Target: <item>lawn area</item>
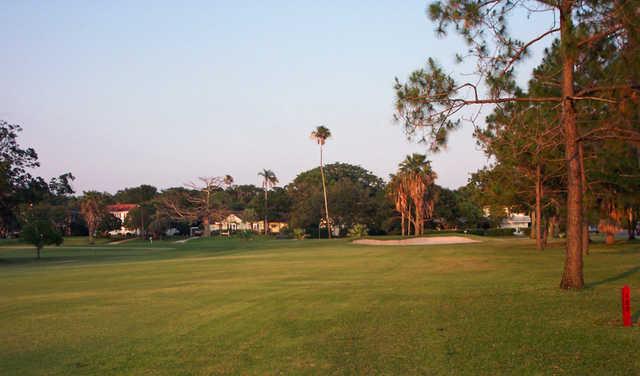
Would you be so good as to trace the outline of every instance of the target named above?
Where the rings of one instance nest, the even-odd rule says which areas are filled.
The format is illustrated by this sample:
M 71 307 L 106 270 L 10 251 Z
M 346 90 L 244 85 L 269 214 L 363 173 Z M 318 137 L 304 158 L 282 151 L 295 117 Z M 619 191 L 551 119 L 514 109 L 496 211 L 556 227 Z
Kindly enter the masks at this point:
M 621 328 L 620 287 L 631 284 L 634 321 L 640 319 L 640 243 L 621 243 L 611 248 L 596 244 L 585 261 L 586 289 L 577 293 L 558 290 L 563 258 L 562 243 L 538 253 L 530 240 L 511 238 L 476 238 L 484 242 L 475 244 L 390 247 L 355 245 L 345 240 L 194 240 L 186 243 L 134 241 L 119 245 L 73 246 L 46 248 L 40 261 L 33 260 L 34 252 L 11 243 L 0 245 L 0 375 L 61 374 L 152 374 L 156 375 L 195 374 L 533 374 L 618 375 L 640 374 L 640 328 Z

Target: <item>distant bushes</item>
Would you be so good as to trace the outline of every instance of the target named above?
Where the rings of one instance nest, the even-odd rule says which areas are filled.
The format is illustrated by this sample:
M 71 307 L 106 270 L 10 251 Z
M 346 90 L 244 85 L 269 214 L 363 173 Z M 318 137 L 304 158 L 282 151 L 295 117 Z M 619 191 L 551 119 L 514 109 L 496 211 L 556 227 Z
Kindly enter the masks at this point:
M 472 235 L 483 236 L 492 236 L 496 237 L 503 236 L 512 236 L 516 230 L 512 228 L 491 228 L 489 229 L 477 229 L 459 230 L 458 233 L 464 233 Z
M 293 234 L 294 238 L 298 240 L 302 240 L 306 237 L 306 233 L 304 229 L 300 228 L 297 228 L 293 229 Z
M 348 236 L 352 238 L 362 238 L 368 235 L 369 233 L 367 226 L 362 224 L 355 224 L 348 232 Z
M 438 234 L 455 234 L 463 232 L 464 231 L 458 230 L 441 230 L 429 229 L 425 229 L 424 232 L 425 235 Z

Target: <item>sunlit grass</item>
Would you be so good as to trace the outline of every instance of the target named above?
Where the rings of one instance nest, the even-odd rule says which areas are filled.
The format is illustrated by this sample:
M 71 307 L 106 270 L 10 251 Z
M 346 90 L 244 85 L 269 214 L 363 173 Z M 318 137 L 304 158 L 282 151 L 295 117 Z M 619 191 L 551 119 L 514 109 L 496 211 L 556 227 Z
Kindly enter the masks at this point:
M 640 244 L 623 242 L 613 247 L 595 246 L 585 265 L 587 288 L 579 293 L 558 290 L 563 258 L 561 243 L 543 252 L 537 252 L 527 239 L 485 238 L 483 243 L 458 245 L 391 247 L 355 246 L 343 240 L 194 240 L 186 243 L 133 241 L 120 245 L 72 246 L 45 248 L 42 261 L 34 261 L 32 250 L 1 247 L 0 262 L 0 374 L 302 374 L 640 374 L 640 330 L 620 327 L 620 288 L 624 283 L 635 287 L 634 319 L 640 319 Z

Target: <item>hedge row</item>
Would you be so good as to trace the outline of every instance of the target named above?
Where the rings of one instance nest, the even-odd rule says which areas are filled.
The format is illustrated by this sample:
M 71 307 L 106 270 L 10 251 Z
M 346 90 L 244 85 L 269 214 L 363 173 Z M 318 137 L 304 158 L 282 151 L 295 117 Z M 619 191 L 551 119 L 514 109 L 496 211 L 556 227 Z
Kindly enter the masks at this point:
M 483 236 L 511 236 L 515 233 L 515 229 L 509 228 L 491 228 L 489 229 L 474 229 L 462 230 L 458 232 L 474 235 Z

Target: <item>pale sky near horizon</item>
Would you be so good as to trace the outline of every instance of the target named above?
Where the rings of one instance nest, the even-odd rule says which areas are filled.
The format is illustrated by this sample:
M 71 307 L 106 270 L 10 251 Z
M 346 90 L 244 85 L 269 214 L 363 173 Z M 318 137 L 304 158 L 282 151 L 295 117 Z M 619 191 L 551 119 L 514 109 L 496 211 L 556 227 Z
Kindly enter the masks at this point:
M 357 164 L 386 179 L 407 153 L 426 152 L 426 146 L 407 141 L 400 126 L 392 122 L 394 94 L 392 86 L 395 75 L 403 79 L 433 55 L 449 72 L 462 73 L 465 68 L 454 64 L 454 54 L 465 49 L 458 37 L 437 38 L 425 13 L 427 2 L 410 0 L 369 2 L 319 1 L 189 1 L 180 3 L 159 1 L 70 1 L 48 2 L 0 0 L 4 11 L 0 15 L 0 87 L 0 118 L 25 128 L 19 139 L 21 145 L 36 148 L 42 165 L 35 173 L 46 178 L 70 171 L 77 177 L 74 186 L 78 192 L 92 189 L 112 192 L 125 187 L 149 184 L 162 188 L 181 185 L 200 176 L 232 175 L 238 184 L 258 184 L 257 172 L 264 168 L 273 169 L 283 186 L 301 172 L 318 166 L 318 148 L 308 135 L 318 125 L 327 125 L 335 136 L 326 145 L 326 163 L 338 161 Z M 487 162 L 473 140 L 469 126 L 452 134 L 449 149 L 430 158 L 443 186 L 454 188 L 465 184 L 470 174 Z M 529 19 L 521 14 L 513 23 L 518 33 L 528 34 L 549 19 Z M 520 69 L 520 83 L 526 82 L 532 67 L 540 61 L 541 48 L 550 44 L 550 39 L 534 49 L 532 56 Z

